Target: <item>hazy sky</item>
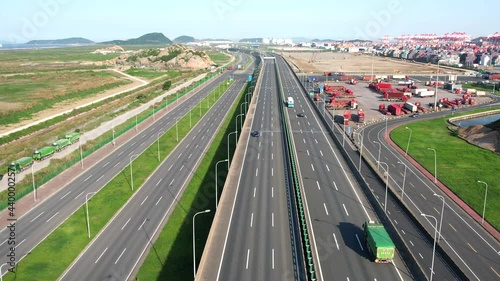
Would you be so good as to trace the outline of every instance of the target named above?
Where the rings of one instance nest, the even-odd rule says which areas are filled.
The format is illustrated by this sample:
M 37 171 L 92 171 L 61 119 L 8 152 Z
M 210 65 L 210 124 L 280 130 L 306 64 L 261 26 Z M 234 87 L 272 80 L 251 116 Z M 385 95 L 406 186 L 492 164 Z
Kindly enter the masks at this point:
M 0 40 L 20 43 L 36 39 L 55 39 L 71 37 L 84 37 L 94 41 L 134 38 L 149 32 L 161 32 L 171 39 L 181 35 L 189 35 L 199 39 L 208 38 L 223 38 L 234 39 L 252 37 L 296 37 L 340 39 L 349 39 L 360 38 L 373 40 L 385 35 L 394 36 L 405 34 L 431 33 L 442 34 L 455 31 L 466 32 L 472 36 L 487 35 L 500 30 L 500 1 L 488 0 L 458 0 L 454 1 L 422 0 L 417 1 L 397 0 L 366 1 L 324 0 L 289 1 L 281 0 L 191 0 L 171 1 L 147 0 L 143 1 L 113 0 L 61 0 L 13 1 L 3 0 L 0 4 Z

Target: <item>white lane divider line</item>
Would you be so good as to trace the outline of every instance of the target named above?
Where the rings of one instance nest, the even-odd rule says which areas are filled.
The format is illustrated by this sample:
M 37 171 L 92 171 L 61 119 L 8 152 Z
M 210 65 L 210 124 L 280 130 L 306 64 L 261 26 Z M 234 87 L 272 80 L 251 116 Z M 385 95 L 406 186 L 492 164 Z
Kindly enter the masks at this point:
M 357 234 L 355 234 L 357 240 L 360 246 L 362 251 L 364 251 L 364 249 L 360 240 Z
M 309 150 L 306 150 L 308 156 L 310 156 Z
M 117 155 L 119 156 L 125 152 L 123 151 L 122 151 Z
M 311 163 L 312 172 L 313 171 L 315 171 L 313 164 Z
M 162 198 L 162 196 L 161 196 L 156 203 L 155 206 L 158 205 L 158 204 Z
M 124 253 L 125 253 L 126 249 L 126 247 L 122 252 L 117 259 L 114 264 L 116 265 Z
M 319 182 L 317 180 L 317 184 L 318 190 L 321 190 Z
M 449 225 L 456 233 L 457 231 L 451 224 L 450 222 Z
M 254 187 L 254 191 L 253 196 L 255 199 L 256 195 L 256 187 Z
M 98 258 L 95 262 L 96 265 L 97 263 L 107 250 L 108 248 L 107 246 L 105 249 Z
M 123 230 L 127 224 L 128 224 L 131 219 L 130 217 L 122 227 L 121 230 Z
M 75 200 L 81 196 L 84 192 L 83 190 L 82 192 L 73 199 Z
M 272 227 L 274 227 L 274 213 L 272 213 Z
M 333 235 L 337 249 L 338 250 L 339 250 L 339 246 L 335 233 L 333 233 Z
M 414 244 L 410 239 L 409 241 L 412 246 L 414 246 Z
M 325 165 L 328 171 L 329 173 L 330 171 L 329 166 L 327 165 Z
M 255 175 L 257 178 L 258 174 L 258 168 L 256 168 L 256 172 Z
M 68 191 L 65 195 L 60 198 L 61 201 L 63 199 L 68 195 L 73 191 Z
M 346 208 L 345 204 L 342 204 L 345 211 L 347 215 L 348 217 L 349 215 L 349 214 Z
M 320 153 L 323 158 L 323 153 L 320 149 Z
M 421 254 L 420 252 L 419 255 L 421 258 L 422 259 L 424 259 L 422 255 Z
M 91 178 L 93 176 L 91 175 L 87 177 L 84 181 L 85 182 Z
M 138 231 L 139 231 L 148 219 L 145 219 L 141 224 L 138 229 Z
M 253 214 L 252 212 L 251 217 L 250 227 L 253 227 L 253 223 L 254 213 Z
M 148 198 L 148 196 L 146 196 L 142 202 L 141 205 L 141 207 Z
M 271 194 L 272 192 L 272 198 L 274 198 L 274 187 L 272 187 L 271 192 L 272 190 Z
M 335 182 L 334 183 L 333 181 L 334 187 L 338 192 L 338 190 L 337 186 Z
M 246 269 L 248 269 L 249 261 L 250 248 L 249 250 L 248 248 L 247 252 L 246 267 Z
M 120 163 L 120 161 L 114 165 L 114 168 L 116 168 Z
M 100 181 L 103 177 L 105 175 L 101 175 L 97 180 L 96 182 Z
M 169 186 L 173 186 L 172 185 L 175 180 L 176 179 L 172 179 L 172 180 L 169 185 Z
M 272 250 L 272 269 L 276 268 L 275 267 L 275 260 L 274 247 Z
M 19 247 L 22 243 L 26 241 L 26 239 L 23 239 L 22 241 L 15 246 L 15 248 L 16 250 L 18 246 Z
M 107 166 L 110 162 L 108 161 L 108 162 L 104 164 L 106 165 L 103 165 L 103 168 Z
M 60 213 L 58 212 L 57 211 L 54 215 L 49 218 L 46 222 L 48 222 L 58 214 Z
M 324 207 L 327 217 L 329 214 L 327 208 L 325 203 L 324 202 Z
M 158 186 L 162 180 L 161 178 L 157 183 L 156 186 Z
M 33 222 L 34 221 L 41 216 L 44 212 L 41 212 L 41 213 L 31 220 L 30 222 Z
M 173 166 L 173 164 L 172 164 L 167 171 L 170 171 Z

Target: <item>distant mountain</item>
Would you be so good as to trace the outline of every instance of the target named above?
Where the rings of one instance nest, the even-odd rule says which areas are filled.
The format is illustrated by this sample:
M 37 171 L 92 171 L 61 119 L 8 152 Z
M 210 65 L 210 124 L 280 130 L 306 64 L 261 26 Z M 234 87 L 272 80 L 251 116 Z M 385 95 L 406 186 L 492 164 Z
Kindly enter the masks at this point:
M 48 40 L 32 40 L 26 43 L 27 44 L 38 45 L 57 44 L 91 44 L 96 43 L 88 39 L 79 37 L 75 37 L 71 38 L 60 39 Z
M 187 36 L 183 35 L 185 36 L 180 36 L 174 39 L 173 42 L 177 44 L 189 43 L 190 42 L 195 42 L 196 40 L 195 38 L 190 36 Z
M 372 40 L 365 40 L 359 39 L 355 39 L 353 40 L 346 40 L 346 42 L 372 42 Z
M 315 39 L 311 40 L 311 42 L 337 42 L 340 40 L 325 39 Z
M 263 38 L 244 38 L 238 41 L 240 42 L 244 42 L 257 43 L 261 43 L 263 42 Z
M 231 41 L 233 40 L 225 39 L 218 39 L 206 38 L 208 39 L 203 39 L 200 41 Z
M 153 45 L 168 44 L 172 44 L 172 41 L 168 38 L 162 33 L 149 33 L 137 38 L 125 40 L 116 40 L 104 42 L 100 42 L 103 44 L 127 45 Z

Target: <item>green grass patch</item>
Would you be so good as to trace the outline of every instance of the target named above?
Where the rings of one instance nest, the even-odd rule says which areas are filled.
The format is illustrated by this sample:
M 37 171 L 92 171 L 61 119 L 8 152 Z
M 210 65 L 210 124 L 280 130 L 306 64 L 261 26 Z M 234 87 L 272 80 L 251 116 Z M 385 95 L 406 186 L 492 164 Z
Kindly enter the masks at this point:
M 497 94 L 499 90 L 500 90 L 498 85 L 496 84 L 462 84 L 462 87 L 468 89 L 474 89 L 486 91 L 491 92 L 493 91 L 493 85 L 495 85 L 495 91 Z
M 83 61 L 94 61 L 92 62 L 103 61 L 118 57 L 120 53 L 101 55 L 103 54 L 91 54 L 95 49 L 107 47 L 103 45 L 94 45 L 90 46 L 82 46 L 74 47 L 56 48 L 34 49 L 1 51 L 0 62 L 18 62 L 22 63 L 27 62 L 60 62 Z
M 214 185 L 215 177 L 214 171 L 216 162 L 227 158 L 227 135 L 234 130 L 236 116 L 239 112 L 239 108 L 245 97 L 242 93 L 246 93 L 246 87 L 239 95 L 239 101 L 234 104 L 202 161 L 167 222 L 139 271 L 137 276 L 138 280 L 168 280 L 172 281 L 183 280 L 189 280 L 193 279 L 192 248 L 192 217 L 196 212 L 207 209 L 211 209 L 210 213 L 198 215 L 196 222 L 196 243 L 197 262 L 200 259 L 208 236 L 214 215 L 215 207 L 215 189 Z M 219 197 L 227 174 L 227 167 L 219 164 L 218 179 L 219 191 Z M 235 150 L 233 134 L 230 139 L 230 154 Z
M 476 182 L 480 180 L 488 183 L 488 193 L 485 217 L 495 228 L 500 229 L 500 186 L 498 180 L 498 167 L 500 167 L 500 156 L 495 153 L 470 144 L 456 136 L 447 126 L 446 120 L 453 116 L 450 115 L 437 119 L 413 123 L 397 128 L 391 132 L 391 139 L 405 151 L 410 133 L 405 127 L 412 129 L 412 134 L 408 154 L 434 175 L 434 152 L 427 148 L 435 148 L 437 156 L 437 177 L 442 182 L 477 212 L 482 216 L 485 191 L 485 186 Z M 482 109 L 454 115 L 454 117 L 488 110 Z M 499 109 L 498 106 L 491 109 Z
M 164 71 L 160 70 L 143 68 L 144 69 L 138 68 L 132 68 L 127 70 L 124 72 L 130 75 L 139 77 L 147 79 L 152 79 L 157 78 L 163 76 L 165 76 L 169 78 L 173 78 L 178 76 L 181 75 L 181 71 Z
M 223 65 L 231 61 L 231 57 L 227 54 L 221 52 L 217 52 L 211 51 L 212 52 L 207 52 L 207 55 L 218 65 Z
M 10 273 L 5 276 L 5 280 L 56 280 L 76 258 L 91 240 L 87 236 L 87 232 L 85 206 L 82 206 L 69 218 L 53 232 L 17 265 L 16 274 Z M 143 183 L 146 179 L 160 164 L 157 157 L 157 144 L 153 143 L 146 151 L 137 157 L 132 163 L 133 167 L 134 191 L 131 190 L 130 173 L 130 166 L 125 167 L 118 175 L 93 196 L 88 205 L 90 218 L 91 239 L 95 236 Z M 200 110 L 196 105 L 192 110 L 192 122 L 193 126 L 199 121 L 214 103 L 214 97 L 220 88 L 223 93 L 231 84 L 224 83 L 218 87 L 206 98 L 200 101 L 202 108 L 202 116 L 198 115 Z M 160 149 L 161 161 L 177 146 L 176 138 L 176 127 L 174 126 L 160 137 Z M 178 132 L 179 140 L 186 136 L 191 129 L 189 125 L 189 113 L 179 121 Z

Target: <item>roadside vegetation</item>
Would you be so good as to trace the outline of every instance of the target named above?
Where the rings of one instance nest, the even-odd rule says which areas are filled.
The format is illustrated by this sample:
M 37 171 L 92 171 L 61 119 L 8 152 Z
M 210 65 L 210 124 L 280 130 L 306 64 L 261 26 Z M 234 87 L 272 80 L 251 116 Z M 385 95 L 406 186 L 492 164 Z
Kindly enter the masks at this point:
M 434 148 L 437 153 L 437 169 L 438 179 L 475 210 L 478 214 L 482 215 L 483 211 L 485 191 L 485 186 L 476 182 L 479 180 L 488 183 L 488 190 L 485 219 L 497 229 L 500 229 L 500 187 L 498 179 L 498 167 L 500 167 L 500 156 L 495 153 L 468 143 L 457 136 L 455 132 L 449 129 L 446 120 L 452 117 L 448 115 L 442 118 L 413 123 L 397 128 L 391 132 L 391 139 L 405 151 L 408 142 L 409 132 L 405 127 L 411 128 L 412 134 L 408 154 L 417 161 L 430 172 L 434 175 L 434 153 L 427 148 Z M 483 109 L 454 115 L 453 117 L 489 110 Z M 499 109 L 498 106 L 491 109 Z
M 225 64 L 231 61 L 231 57 L 227 54 L 222 52 L 212 51 L 208 51 L 207 54 L 212 60 L 215 63 L 220 66 Z
M 125 73 L 126 73 L 133 76 L 144 78 L 150 80 L 160 77 L 165 76 L 167 76 L 163 78 L 174 78 L 180 75 L 181 75 L 181 71 L 169 70 L 162 70 L 147 68 L 131 68 L 125 71 Z
M 236 116 L 239 112 L 239 105 L 245 100 L 243 94 L 247 92 L 246 86 L 239 95 L 238 101 L 234 104 L 202 161 L 199 166 L 165 225 L 140 269 L 137 276 L 138 280 L 168 280 L 172 281 L 192 279 L 193 274 L 192 239 L 192 218 L 195 213 L 210 208 L 210 213 L 203 214 L 196 222 L 196 241 L 197 264 L 201 258 L 214 216 L 215 208 L 215 189 L 214 185 L 215 177 L 214 173 L 216 162 L 227 158 L 227 135 L 234 130 Z M 218 183 L 219 187 L 218 192 L 220 196 L 228 171 L 219 171 Z M 234 143 L 231 139 L 231 154 L 234 150 Z
M 5 280 L 56 280 L 86 247 L 91 241 L 87 236 L 87 232 L 85 206 L 82 206 L 69 218 L 53 232 L 19 263 L 15 274 L 10 273 L 5 276 Z M 125 167 L 119 174 L 92 197 L 88 204 L 90 217 L 91 238 L 95 237 L 120 208 L 127 202 L 134 192 L 136 192 L 146 179 L 160 164 L 157 157 L 157 146 L 154 142 L 147 150 L 134 160 L 133 164 L 134 191 L 131 190 L 129 166 Z M 193 126 L 201 119 L 215 102 L 213 97 L 218 97 L 215 93 L 219 93 L 219 87 L 224 91 L 232 85 L 224 83 L 217 88 L 206 98 L 200 101 L 202 108 L 200 117 L 198 105 L 194 107 L 192 117 Z M 161 161 L 176 147 L 176 127 L 172 128 L 159 138 Z M 189 113 L 179 121 L 178 132 L 180 140 L 189 133 Z M 132 118 L 123 125 L 123 131 L 132 128 L 136 118 Z M 107 137 L 107 142 L 111 141 L 109 132 L 101 138 Z M 78 161 L 78 155 L 75 151 L 71 156 Z M 152 112 L 147 112 L 141 119 L 150 116 Z M 206 99 L 208 99 L 208 107 Z
M 493 92 L 493 85 L 495 85 L 495 92 L 498 96 L 500 89 L 500 88 L 498 84 L 497 83 L 493 84 L 491 83 L 489 84 L 462 84 L 462 87 L 466 89 L 470 89 L 468 88 L 474 89 L 481 90 L 489 92 Z
M 75 102 L 81 99 L 88 98 L 92 96 L 117 87 L 131 83 L 131 81 L 108 71 L 79 71 L 77 72 L 60 72 L 5 76 L 0 76 L 0 90 L 3 94 L 0 97 L 0 125 L 6 125 L 18 123 L 20 121 L 30 119 L 37 113 L 54 107 L 63 102 Z

